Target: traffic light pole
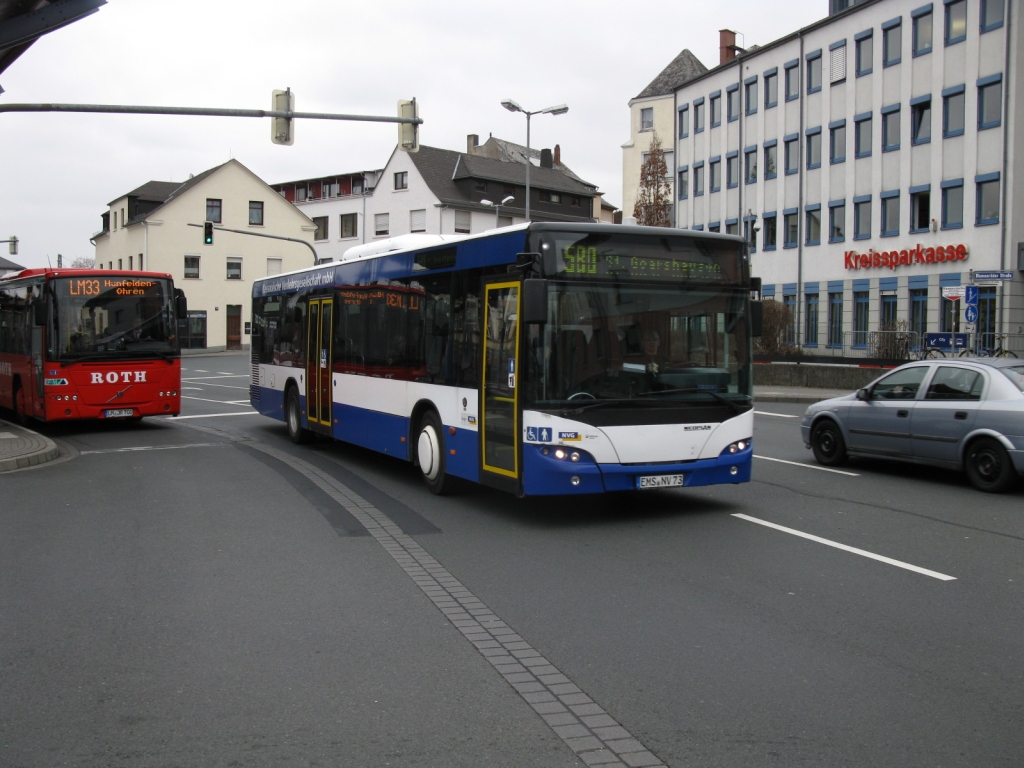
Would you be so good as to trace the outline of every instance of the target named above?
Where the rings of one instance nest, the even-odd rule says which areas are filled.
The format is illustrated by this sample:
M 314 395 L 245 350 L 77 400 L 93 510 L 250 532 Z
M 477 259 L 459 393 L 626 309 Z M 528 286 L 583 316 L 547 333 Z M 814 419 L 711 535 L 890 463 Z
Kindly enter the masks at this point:
M 260 237 L 270 239 L 299 243 L 304 245 L 310 249 L 314 256 L 314 264 L 318 263 L 318 255 L 313 245 L 306 241 L 300 239 L 287 237 L 227 228 L 219 226 L 214 226 L 213 229 L 221 231 L 225 231 L 243 235 Z M 188 223 L 187 225 L 193 227 L 204 228 L 206 224 L 200 224 Z

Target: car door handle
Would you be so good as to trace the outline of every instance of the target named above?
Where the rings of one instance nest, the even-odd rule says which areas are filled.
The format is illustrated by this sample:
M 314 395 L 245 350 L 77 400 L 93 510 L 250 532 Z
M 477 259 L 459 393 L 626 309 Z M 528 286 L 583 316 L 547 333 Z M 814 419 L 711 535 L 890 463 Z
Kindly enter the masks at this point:
M 954 415 L 954 419 L 959 420 L 967 420 L 967 412 L 961 411 L 957 411 Z
M 897 416 L 901 418 L 905 418 L 909 415 L 909 411 L 901 409 L 897 411 Z

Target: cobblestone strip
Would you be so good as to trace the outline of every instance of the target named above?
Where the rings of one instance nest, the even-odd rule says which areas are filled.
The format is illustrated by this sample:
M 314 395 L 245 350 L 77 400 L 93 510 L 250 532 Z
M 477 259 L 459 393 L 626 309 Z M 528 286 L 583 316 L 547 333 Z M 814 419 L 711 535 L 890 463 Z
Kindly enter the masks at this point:
M 258 443 L 251 443 L 252 447 L 274 457 L 300 472 L 356 518 L 458 630 L 465 636 L 580 759 L 588 766 L 644 768 L 664 768 L 663 763 L 569 679 L 488 608 L 408 535 L 372 504 L 320 469 L 288 454 Z

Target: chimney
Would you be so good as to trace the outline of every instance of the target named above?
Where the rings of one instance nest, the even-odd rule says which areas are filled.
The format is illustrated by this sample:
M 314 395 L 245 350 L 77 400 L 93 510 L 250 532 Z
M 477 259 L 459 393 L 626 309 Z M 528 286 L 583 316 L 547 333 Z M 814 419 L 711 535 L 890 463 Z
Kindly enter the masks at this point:
M 475 148 L 479 146 L 479 136 L 475 134 L 468 134 L 467 137 L 467 154 L 473 154 Z
M 545 149 L 540 150 L 540 167 L 551 169 L 553 166 L 551 149 Z
M 560 149 L 560 145 L 556 144 L 554 148 L 553 161 L 554 166 L 558 167 L 561 163 Z
M 735 59 L 736 53 L 736 33 L 727 29 L 722 29 L 720 32 L 720 64 L 724 64 Z

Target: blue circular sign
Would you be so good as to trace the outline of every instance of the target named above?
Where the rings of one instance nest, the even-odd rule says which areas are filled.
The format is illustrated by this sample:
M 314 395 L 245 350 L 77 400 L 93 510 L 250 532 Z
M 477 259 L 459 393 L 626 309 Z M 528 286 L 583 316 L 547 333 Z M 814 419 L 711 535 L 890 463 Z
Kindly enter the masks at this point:
M 978 318 L 978 309 L 976 305 L 967 305 L 965 309 L 965 318 L 966 322 L 972 324 L 977 322 Z

